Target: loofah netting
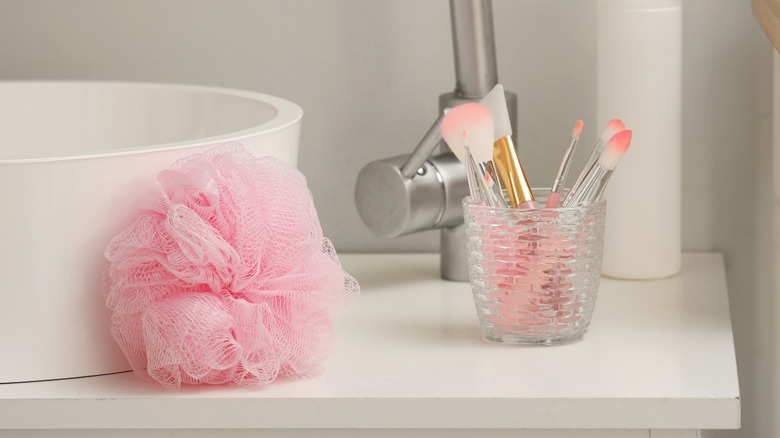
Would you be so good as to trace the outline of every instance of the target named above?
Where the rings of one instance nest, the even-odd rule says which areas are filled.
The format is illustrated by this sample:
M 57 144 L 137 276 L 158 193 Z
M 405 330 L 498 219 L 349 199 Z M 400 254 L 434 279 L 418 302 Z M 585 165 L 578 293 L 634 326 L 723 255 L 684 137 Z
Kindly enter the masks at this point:
M 359 296 L 359 284 L 341 268 L 334 248 L 324 236 L 303 174 L 272 157 L 255 158 L 239 144 L 229 144 L 181 160 L 158 175 L 155 187 L 136 213 L 131 224 L 114 238 L 104 253 L 109 262 L 106 284 L 107 306 L 112 312 L 112 333 L 137 375 L 175 389 L 182 384 L 267 384 L 280 375 L 302 377 L 318 374 L 321 362 L 328 357 L 333 345 L 333 320 Z

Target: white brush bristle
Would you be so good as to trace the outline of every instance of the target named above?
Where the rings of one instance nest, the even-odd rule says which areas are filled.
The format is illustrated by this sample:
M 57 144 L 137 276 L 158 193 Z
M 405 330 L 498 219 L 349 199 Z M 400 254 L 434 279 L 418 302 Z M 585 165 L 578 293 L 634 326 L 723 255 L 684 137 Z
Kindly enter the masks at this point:
M 624 130 L 612 136 L 612 137 L 607 144 L 604 151 L 598 160 L 599 164 L 609 170 L 614 170 L 618 163 L 625 154 L 630 144 L 632 135 L 632 131 L 628 130 Z
M 442 121 L 440 128 L 443 139 L 460 162 L 466 164 L 464 147 L 465 148 L 463 132 L 462 130 L 459 131 L 457 126 L 450 126 L 454 120 L 449 118 L 450 111 L 448 111 Z
M 512 135 L 512 130 L 511 123 L 506 103 L 506 98 L 502 84 L 498 84 L 479 102 L 489 108 L 493 115 L 494 121 L 494 141 L 504 137 Z
M 608 141 L 617 133 L 625 130 L 625 127 L 623 123 L 620 119 L 612 119 L 607 125 L 602 133 L 600 138 L 604 141 Z
M 479 163 L 492 160 L 493 154 L 494 130 L 492 113 L 486 106 L 476 102 L 470 102 L 455 107 L 448 111 L 441 123 L 441 128 L 442 137 L 461 162 L 465 163 L 464 142 L 464 133 L 474 160 Z

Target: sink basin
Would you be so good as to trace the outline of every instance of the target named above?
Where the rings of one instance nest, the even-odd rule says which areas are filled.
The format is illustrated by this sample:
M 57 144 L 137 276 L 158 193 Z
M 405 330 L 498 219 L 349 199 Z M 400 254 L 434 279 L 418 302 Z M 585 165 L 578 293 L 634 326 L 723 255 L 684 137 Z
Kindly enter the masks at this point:
M 296 166 L 302 109 L 294 103 L 272 96 L 253 92 L 192 86 L 128 83 L 72 82 L 0 82 L 0 204 L 0 353 L 0 383 L 76 377 L 130 370 L 129 366 L 110 335 L 110 319 L 101 288 L 105 263 L 102 252 L 114 235 L 127 224 L 146 187 L 154 181 L 155 175 L 178 159 L 223 143 L 240 142 L 256 156 L 272 155 L 289 164 Z

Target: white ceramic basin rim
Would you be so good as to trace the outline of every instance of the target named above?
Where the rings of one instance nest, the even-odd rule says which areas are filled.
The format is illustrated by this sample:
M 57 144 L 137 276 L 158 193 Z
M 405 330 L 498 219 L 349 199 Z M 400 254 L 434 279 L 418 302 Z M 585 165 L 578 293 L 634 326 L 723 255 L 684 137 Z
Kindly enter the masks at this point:
M 226 141 L 235 141 L 284 129 L 300 121 L 303 111 L 298 105 L 278 97 L 255 92 L 204 86 L 114 82 L 0 82 L 0 124 L 4 143 L 0 150 L 0 164 L 90 158 L 194 147 Z

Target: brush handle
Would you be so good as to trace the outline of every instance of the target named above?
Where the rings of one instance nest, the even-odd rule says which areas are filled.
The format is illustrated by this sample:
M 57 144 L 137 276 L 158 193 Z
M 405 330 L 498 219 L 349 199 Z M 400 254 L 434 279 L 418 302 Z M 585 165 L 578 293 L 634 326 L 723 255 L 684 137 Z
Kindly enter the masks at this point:
M 556 208 L 560 206 L 561 198 L 561 194 L 557 192 L 553 191 L 551 191 L 548 197 L 547 202 L 545 208 Z
M 592 202 L 600 197 L 604 190 L 613 172 L 604 167 L 600 163 L 596 162 L 589 170 L 583 180 L 582 184 L 578 187 L 576 191 L 572 191 L 563 203 L 563 207 L 577 207 Z
M 577 144 L 577 138 L 573 138 L 561 161 L 555 181 L 553 183 L 546 207 L 549 208 L 553 208 L 558 207 L 561 199 L 560 193 L 562 192 L 570 167 L 574 151 Z

